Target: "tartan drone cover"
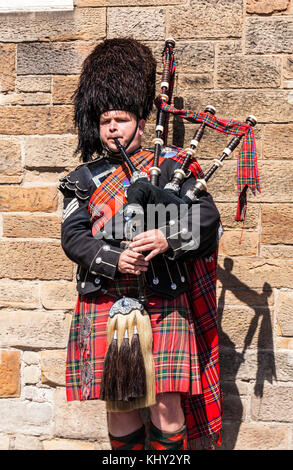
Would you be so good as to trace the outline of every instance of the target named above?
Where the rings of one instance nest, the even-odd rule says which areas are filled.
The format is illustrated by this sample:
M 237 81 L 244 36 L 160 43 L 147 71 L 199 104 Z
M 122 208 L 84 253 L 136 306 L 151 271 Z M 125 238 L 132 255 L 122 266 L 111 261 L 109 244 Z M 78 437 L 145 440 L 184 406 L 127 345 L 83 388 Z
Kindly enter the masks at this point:
M 185 119 L 191 122 L 199 123 L 203 123 L 221 133 L 230 134 L 237 136 L 243 136 L 243 141 L 238 155 L 237 166 L 238 209 L 235 220 L 244 220 L 246 209 L 246 198 L 247 188 L 250 188 L 253 194 L 256 195 L 256 191 L 261 192 L 258 172 L 256 146 L 253 128 L 249 124 L 233 120 L 219 119 L 210 113 L 198 112 L 191 110 L 178 109 L 157 98 L 155 101 L 156 106 L 164 111 Z

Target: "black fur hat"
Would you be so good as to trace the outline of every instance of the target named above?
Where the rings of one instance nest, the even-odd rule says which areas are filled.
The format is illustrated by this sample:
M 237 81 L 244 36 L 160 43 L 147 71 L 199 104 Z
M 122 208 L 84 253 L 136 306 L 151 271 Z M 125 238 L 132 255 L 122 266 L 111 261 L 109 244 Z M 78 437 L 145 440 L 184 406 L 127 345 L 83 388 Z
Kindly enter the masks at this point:
M 150 49 L 138 41 L 131 38 L 116 38 L 107 40 L 97 46 L 85 60 L 83 66 L 78 87 L 74 95 L 75 111 L 74 119 L 78 130 L 78 143 L 77 152 L 81 152 L 81 160 L 86 161 L 91 160 L 93 154 L 102 150 L 99 134 L 99 118 L 102 113 L 109 110 L 122 110 L 131 112 L 139 118 L 147 119 L 152 108 L 155 95 L 156 62 Z

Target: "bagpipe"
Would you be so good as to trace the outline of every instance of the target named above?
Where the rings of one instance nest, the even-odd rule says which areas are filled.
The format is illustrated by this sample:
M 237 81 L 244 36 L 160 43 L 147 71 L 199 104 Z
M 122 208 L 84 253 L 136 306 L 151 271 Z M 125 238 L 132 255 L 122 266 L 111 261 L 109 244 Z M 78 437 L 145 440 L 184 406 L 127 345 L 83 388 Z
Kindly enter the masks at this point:
M 163 54 L 163 73 L 160 96 L 155 100 L 157 111 L 156 134 L 154 141 L 154 159 L 148 175 L 136 168 L 118 139 L 114 139 L 116 145 L 131 173 L 131 183 L 127 190 L 127 203 L 123 209 L 124 231 L 125 236 L 124 247 L 127 248 L 134 232 L 133 227 L 134 216 L 143 216 L 149 204 L 174 204 L 179 207 L 185 204 L 187 208 L 199 201 L 201 191 L 206 191 L 208 182 L 218 169 L 223 166 L 223 162 L 236 148 L 242 140 L 242 146 L 238 156 L 237 174 L 238 182 L 238 205 L 236 220 L 244 220 L 247 206 L 247 190 L 249 186 L 254 195 L 256 190 L 260 191 L 253 128 L 257 122 L 255 116 L 249 116 L 245 123 L 237 121 L 220 119 L 216 118 L 216 109 L 209 104 L 202 113 L 189 110 L 179 110 L 171 105 L 175 71 L 175 61 L 174 54 L 175 42 L 173 38 L 168 38 L 165 43 Z M 123 411 L 150 406 L 155 403 L 155 381 L 154 364 L 152 356 L 152 333 L 149 316 L 145 308 L 147 300 L 145 294 L 145 277 L 142 273 L 138 278 L 139 291 L 138 299 L 123 297 L 115 302 L 109 311 L 108 332 L 108 349 L 105 359 L 100 398 L 107 401 L 107 411 Z M 180 151 L 177 156 L 182 162 L 174 171 L 172 179 L 162 188 L 158 186 L 160 171 L 158 163 L 160 154 L 167 140 L 168 128 L 168 120 L 170 113 L 201 125 L 195 132 L 188 148 Z M 235 135 L 224 149 L 220 157 L 215 159 L 212 166 L 201 178 L 197 178 L 193 186 L 184 196 L 180 196 L 180 187 L 190 173 L 189 168 L 192 163 L 197 161 L 195 156 L 197 147 L 203 136 L 206 126 L 222 133 Z

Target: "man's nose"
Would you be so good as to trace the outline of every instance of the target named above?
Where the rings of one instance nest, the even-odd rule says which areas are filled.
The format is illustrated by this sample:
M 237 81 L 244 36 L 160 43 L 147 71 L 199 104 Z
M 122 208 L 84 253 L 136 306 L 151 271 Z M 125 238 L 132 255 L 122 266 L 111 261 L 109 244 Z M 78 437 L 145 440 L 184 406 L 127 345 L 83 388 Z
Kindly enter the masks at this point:
M 117 124 L 115 120 L 111 120 L 109 127 L 110 132 L 114 132 L 117 131 Z

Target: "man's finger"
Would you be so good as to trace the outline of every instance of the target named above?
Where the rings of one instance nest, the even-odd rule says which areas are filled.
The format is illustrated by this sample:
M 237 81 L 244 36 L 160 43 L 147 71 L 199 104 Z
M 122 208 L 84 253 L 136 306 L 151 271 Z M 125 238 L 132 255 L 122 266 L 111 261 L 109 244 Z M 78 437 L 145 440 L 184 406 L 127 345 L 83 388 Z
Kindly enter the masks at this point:
M 152 242 L 148 243 L 147 243 L 137 247 L 133 248 L 134 251 L 139 253 L 141 252 L 148 251 L 154 249 L 154 243 Z
M 159 254 L 159 250 L 157 249 L 152 250 L 148 255 L 147 255 L 145 259 L 147 260 L 145 261 L 148 261 L 158 254 Z

